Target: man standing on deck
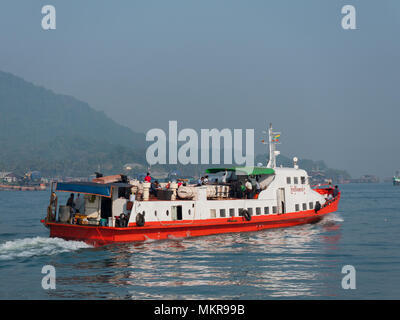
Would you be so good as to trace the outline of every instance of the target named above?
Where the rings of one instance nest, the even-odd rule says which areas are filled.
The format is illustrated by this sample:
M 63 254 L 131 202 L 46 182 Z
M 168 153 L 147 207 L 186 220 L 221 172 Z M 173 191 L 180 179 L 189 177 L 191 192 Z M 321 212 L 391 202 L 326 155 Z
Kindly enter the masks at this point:
M 333 197 L 336 198 L 337 197 L 339 193 L 338 186 L 336 185 L 334 190 L 333 191 Z
M 74 194 L 72 193 L 71 192 L 70 196 L 67 201 L 66 206 L 68 206 L 70 209 L 70 213 L 73 214 L 75 213 L 75 207 L 74 198 Z
M 260 178 L 256 177 L 256 182 L 255 184 L 256 192 L 258 195 L 261 191 L 260 182 L 259 184 L 259 179 Z
M 151 181 L 151 177 L 149 172 L 147 172 L 147 174 L 145 178 L 144 179 L 145 181 L 150 183 Z
M 80 198 L 80 194 L 78 194 L 76 199 L 75 202 L 75 206 L 76 212 L 83 214 L 84 214 L 84 198 L 83 200 L 81 196 Z
M 246 187 L 245 193 L 246 191 L 246 197 L 247 199 L 251 199 L 252 194 L 252 190 L 253 188 L 251 182 L 247 179 L 246 178 L 245 189 Z

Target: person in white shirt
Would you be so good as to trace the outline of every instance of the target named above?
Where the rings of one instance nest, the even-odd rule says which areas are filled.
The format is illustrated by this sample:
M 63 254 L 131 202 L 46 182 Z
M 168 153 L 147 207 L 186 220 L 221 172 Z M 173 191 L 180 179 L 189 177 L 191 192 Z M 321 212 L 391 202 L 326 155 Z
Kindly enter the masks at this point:
M 75 206 L 76 212 L 78 212 L 82 214 L 86 213 L 85 212 L 84 201 L 83 197 L 80 197 L 80 194 L 78 194 L 76 199 L 75 202 Z
M 222 183 L 224 183 L 224 185 L 227 181 L 227 177 L 228 173 L 225 169 L 225 171 L 222 177 Z
M 246 180 L 245 186 L 246 190 L 246 197 L 247 199 L 251 199 L 252 190 L 252 186 L 251 182 L 247 179 Z
M 260 183 L 259 182 L 257 177 L 256 182 L 256 193 L 260 193 L 261 191 Z

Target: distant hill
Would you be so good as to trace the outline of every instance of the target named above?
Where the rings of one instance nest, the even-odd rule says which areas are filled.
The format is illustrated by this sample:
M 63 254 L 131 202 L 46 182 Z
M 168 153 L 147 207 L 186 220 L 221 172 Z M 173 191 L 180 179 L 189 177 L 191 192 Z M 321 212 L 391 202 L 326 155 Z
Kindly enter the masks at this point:
M 0 71 L 0 169 L 13 170 L 20 174 L 28 170 L 39 170 L 45 175 L 71 175 L 76 176 L 91 174 L 100 167 L 102 171 L 119 172 L 124 163 L 135 162 L 145 164 L 145 136 L 118 124 L 103 113 L 93 109 L 87 104 L 72 97 L 55 93 L 42 87 L 37 86 L 11 74 Z

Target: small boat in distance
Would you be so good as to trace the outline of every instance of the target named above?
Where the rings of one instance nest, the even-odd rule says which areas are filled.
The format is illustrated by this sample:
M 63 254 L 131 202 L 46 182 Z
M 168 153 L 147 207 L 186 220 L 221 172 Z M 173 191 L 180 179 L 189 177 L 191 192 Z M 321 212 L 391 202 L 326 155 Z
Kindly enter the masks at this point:
M 400 175 L 399 171 L 396 171 L 395 177 L 394 175 L 393 178 L 393 185 L 400 185 Z
M 276 157 L 280 154 L 276 149 L 279 133 L 273 132 L 271 124 L 268 131 L 270 156 L 267 166 L 210 168 L 206 172 L 209 181 L 192 185 L 176 181 L 160 184 L 134 180 L 128 181 L 127 177 L 123 175 L 104 177 L 99 176 L 91 182 L 52 183 L 50 201 L 47 211 L 47 218 L 41 221 L 50 231 L 50 237 L 58 237 L 70 240 L 81 240 L 94 245 L 102 245 L 115 242 L 125 242 L 201 236 L 224 233 L 257 231 L 266 229 L 287 227 L 317 222 L 325 215 L 337 210 L 341 193 L 331 185 L 310 187 L 308 173 L 299 167 L 295 157 L 293 167 L 276 167 Z M 79 199 L 79 204 L 70 206 L 58 205 L 56 192 L 65 192 L 83 195 Z

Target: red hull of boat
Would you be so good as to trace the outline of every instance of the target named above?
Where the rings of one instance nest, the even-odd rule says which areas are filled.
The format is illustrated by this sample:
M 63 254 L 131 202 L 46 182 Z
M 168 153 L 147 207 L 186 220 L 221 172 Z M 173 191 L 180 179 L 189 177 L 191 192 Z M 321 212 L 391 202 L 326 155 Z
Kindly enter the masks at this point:
M 257 231 L 267 229 L 289 227 L 304 224 L 318 222 L 325 214 L 337 211 L 340 195 L 336 199 L 316 213 L 312 210 L 277 215 L 263 216 L 252 216 L 251 221 L 247 221 L 242 217 L 237 217 L 212 219 L 192 221 L 192 220 L 164 222 L 146 222 L 145 226 L 140 227 L 136 226 L 130 226 L 126 228 L 104 227 L 96 226 L 76 225 L 56 223 L 44 223 L 50 230 L 50 237 L 56 237 L 71 240 L 79 240 L 97 246 L 117 242 L 126 242 L 151 240 L 158 240 L 172 238 L 179 238 L 201 236 L 224 233 Z

